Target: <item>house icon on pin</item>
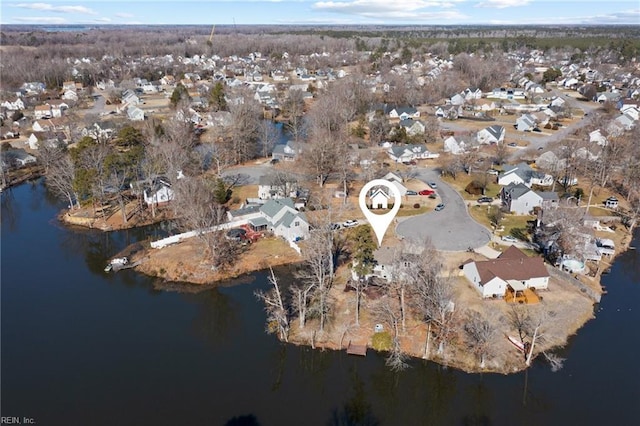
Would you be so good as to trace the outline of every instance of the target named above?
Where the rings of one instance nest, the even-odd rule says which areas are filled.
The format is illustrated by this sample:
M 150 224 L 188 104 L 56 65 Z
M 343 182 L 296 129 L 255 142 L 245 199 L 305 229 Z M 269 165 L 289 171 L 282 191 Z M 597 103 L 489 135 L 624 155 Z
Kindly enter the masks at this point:
M 370 196 L 371 208 L 374 209 L 388 209 L 388 205 L 389 195 L 379 187 L 372 192 Z

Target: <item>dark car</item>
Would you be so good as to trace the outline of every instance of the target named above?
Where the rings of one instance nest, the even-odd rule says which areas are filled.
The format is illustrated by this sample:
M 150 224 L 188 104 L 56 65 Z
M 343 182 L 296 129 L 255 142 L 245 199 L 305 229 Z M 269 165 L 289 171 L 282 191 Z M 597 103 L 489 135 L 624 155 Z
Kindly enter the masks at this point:
M 491 203 L 493 202 L 493 198 L 492 197 L 488 197 L 484 196 L 486 197 L 482 197 L 477 200 L 478 203 Z
M 417 162 L 413 160 L 409 161 L 404 161 L 403 164 L 406 165 L 417 165 Z
M 445 205 L 441 203 L 439 204 L 435 207 L 435 211 L 440 211 L 444 209 L 445 207 Z

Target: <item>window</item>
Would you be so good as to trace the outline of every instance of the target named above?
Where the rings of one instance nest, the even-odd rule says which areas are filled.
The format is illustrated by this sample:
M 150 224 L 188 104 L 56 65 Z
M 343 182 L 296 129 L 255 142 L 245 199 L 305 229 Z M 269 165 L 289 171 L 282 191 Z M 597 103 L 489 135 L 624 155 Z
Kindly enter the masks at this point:
M 299 221 L 295 221 L 294 224 L 295 227 L 300 226 L 300 222 Z

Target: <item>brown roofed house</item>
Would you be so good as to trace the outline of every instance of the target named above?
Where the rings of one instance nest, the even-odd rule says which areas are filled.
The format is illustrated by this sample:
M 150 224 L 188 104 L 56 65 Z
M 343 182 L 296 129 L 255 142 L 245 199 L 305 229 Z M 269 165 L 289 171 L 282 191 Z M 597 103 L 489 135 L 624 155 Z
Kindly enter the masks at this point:
M 467 262 L 463 265 L 463 273 L 484 298 L 493 297 L 502 297 L 510 286 L 515 292 L 529 288 L 536 289 L 548 289 L 549 274 L 541 257 L 530 257 L 514 246 L 511 246 L 497 258 L 485 261 Z

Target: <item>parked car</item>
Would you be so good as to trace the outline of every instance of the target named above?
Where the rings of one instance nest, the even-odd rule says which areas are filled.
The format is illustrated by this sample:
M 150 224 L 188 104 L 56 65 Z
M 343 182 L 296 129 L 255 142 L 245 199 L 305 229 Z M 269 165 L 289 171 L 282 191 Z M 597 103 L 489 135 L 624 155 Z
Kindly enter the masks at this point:
M 270 162 L 271 164 L 275 164 L 279 163 L 279 159 L 275 158 L 273 159 L 271 159 Z
M 436 189 L 437 187 L 437 183 L 435 182 L 430 182 L 429 185 L 432 189 Z
M 337 230 L 341 228 L 341 224 L 337 223 L 331 223 L 330 228 L 332 230 Z
M 519 241 L 514 237 L 510 235 L 503 235 L 501 239 L 506 242 L 515 243 Z
M 422 196 L 428 196 L 435 193 L 433 192 L 436 192 L 431 189 L 425 189 L 420 191 L 419 192 L 418 194 Z
M 357 221 L 359 220 L 351 219 L 346 221 L 341 225 L 346 228 L 357 226 L 359 222 Z
M 517 145 L 516 143 L 513 142 L 506 144 L 510 147 L 516 147 Z
M 480 197 L 477 201 L 479 203 L 492 203 L 494 198 L 485 196 L 484 197 Z
M 406 193 L 406 195 L 417 195 L 419 194 L 415 191 L 411 190 L 407 190 Z
M 489 169 L 488 171 L 487 169 L 487 174 L 493 175 L 497 175 L 499 174 L 498 170 L 493 169 Z
M 440 211 L 444 209 L 445 208 L 445 204 L 441 203 L 439 204 L 435 207 L 435 211 Z
M 404 161 L 403 164 L 406 165 L 417 165 L 417 162 L 414 160 L 410 160 L 412 161 Z

